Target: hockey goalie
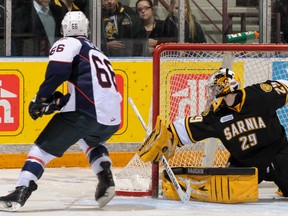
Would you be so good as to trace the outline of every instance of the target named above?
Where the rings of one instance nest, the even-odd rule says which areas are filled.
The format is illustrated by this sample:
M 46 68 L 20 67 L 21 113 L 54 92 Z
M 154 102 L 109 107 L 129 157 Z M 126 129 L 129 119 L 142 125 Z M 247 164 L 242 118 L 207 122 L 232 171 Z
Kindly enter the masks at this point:
M 210 76 L 207 82 L 208 95 L 208 106 L 200 115 L 187 117 L 178 121 L 173 122 L 166 126 L 159 116 L 153 132 L 140 147 L 137 153 L 144 162 L 158 162 L 163 155 L 167 159 L 172 157 L 177 147 L 192 144 L 211 137 L 218 138 L 230 153 L 228 168 L 206 168 L 202 167 L 173 170 L 182 189 L 188 188 L 181 179 L 190 178 L 191 195 L 190 199 L 202 201 L 226 203 L 251 202 L 258 200 L 258 184 L 264 181 L 273 181 L 279 188 L 286 198 L 288 194 L 288 143 L 285 131 L 278 118 L 276 111 L 287 104 L 288 81 L 284 80 L 270 80 L 242 88 L 238 75 L 233 71 L 227 68 L 221 68 Z M 168 198 L 179 199 L 169 179 L 164 171 L 163 178 L 163 193 Z

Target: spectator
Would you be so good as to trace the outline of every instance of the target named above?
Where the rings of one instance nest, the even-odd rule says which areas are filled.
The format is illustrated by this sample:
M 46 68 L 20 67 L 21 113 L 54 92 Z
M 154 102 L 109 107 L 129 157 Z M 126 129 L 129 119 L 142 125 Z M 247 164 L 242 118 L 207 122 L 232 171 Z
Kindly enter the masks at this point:
M 148 50 L 150 54 L 154 51 L 154 49 L 158 43 L 160 38 L 162 37 L 163 25 L 163 21 L 158 19 L 157 18 L 152 1 L 150 0 L 138 0 L 136 3 L 136 10 L 145 27 L 148 38 Z
M 147 42 L 147 38 L 146 31 L 143 24 L 140 19 L 136 13 L 133 9 L 118 2 L 118 0 L 102 0 L 102 35 L 102 49 L 107 56 L 139 56 L 146 55 L 147 47 L 146 49 Z
M 60 9 L 51 5 L 50 4 L 50 0 L 35 0 L 26 4 L 19 8 L 17 8 L 13 14 L 12 21 L 13 32 L 15 37 L 13 42 L 16 46 L 16 49 L 12 51 L 12 55 L 16 55 L 47 56 L 52 44 L 61 36 L 60 31 L 61 22 L 63 17 L 62 13 Z M 27 36 L 31 43 L 33 43 L 32 48 L 29 45 L 29 53 L 25 53 L 24 47 L 27 40 Z
M 192 13 L 191 6 L 190 8 L 189 0 L 185 0 L 185 37 L 184 41 L 186 42 L 193 43 L 205 43 L 206 41 L 205 35 L 203 30 L 199 23 L 197 22 L 196 22 L 195 18 Z M 178 0 L 171 0 L 170 5 L 170 11 L 167 17 L 164 22 L 163 31 L 163 36 L 165 37 L 172 42 L 177 42 L 178 40 Z

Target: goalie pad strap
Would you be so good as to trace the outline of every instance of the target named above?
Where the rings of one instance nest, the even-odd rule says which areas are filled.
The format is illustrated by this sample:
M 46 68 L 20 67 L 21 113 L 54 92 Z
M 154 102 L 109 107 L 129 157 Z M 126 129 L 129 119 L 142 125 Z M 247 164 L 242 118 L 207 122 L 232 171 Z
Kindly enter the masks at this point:
M 216 172 L 216 170 L 221 170 L 222 174 L 189 174 L 185 173 L 190 168 L 173 168 L 173 170 L 178 171 L 174 173 L 182 189 L 185 191 L 187 187 L 185 183 L 185 179 L 190 179 L 191 195 L 190 200 L 194 200 L 206 202 L 227 203 L 231 203 L 254 202 L 258 200 L 258 173 L 256 168 L 198 168 L 204 170 L 204 173 L 210 171 Z M 168 176 L 164 170 L 163 175 L 162 187 L 164 196 L 168 199 L 179 200 L 179 196 L 175 190 L 173 185 Z M 244 172 L 244 171 L 251 174 L 240 174 Z M 254 170 L 253 175 L 250 170 Z M 181 170 L 185 172 L 181 174 Z M 224 172 L 226 169 L 227 173 Z
M 239 167 L 217 168 L 213 168 L 193 167 L 188 167 L 184 168 L 182 167 L 178 167 L 176 168 L 172 168 L 173 173 L 176 174 L 183 174 L 202 175 L 254 175 L 255 173 L 255 168 L 249 167 Z

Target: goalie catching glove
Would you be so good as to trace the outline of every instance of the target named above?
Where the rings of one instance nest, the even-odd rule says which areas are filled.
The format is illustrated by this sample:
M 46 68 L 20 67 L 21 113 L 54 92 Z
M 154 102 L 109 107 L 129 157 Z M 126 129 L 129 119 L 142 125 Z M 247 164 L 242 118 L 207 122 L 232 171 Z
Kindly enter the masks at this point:
M 57 91 L 55 92 L 54 92 L 52 96 L 46 99 L 46 101 L 41 101 L 36 95 L 34 99 L 30 102 L 29 107 L 29 113 L 32 119 L 35 120 L 39 117 L 42 117 L 44 114 L 47 115 L 51 114 L 58 110 L 59 110 L 64 106 L 65 106 L 68 101 L 70 97 L 70 95 L 69 93 L 64 96 L 61 92 Z
M 179 140 L 177 134 L 172 132 L 173 128 L 170 124 L 168 128 L 167 127 L 163 122 L 159 116 L 158 115 L 156 124 L 154 129 L 149 136 L 145 141 L 140 147 L 137 152 L 138 156 L 139 155 L 143 162 L 147 162 L 149 161 L 154 162 L 158 162 L 160 159 L 163 154 L 167 160 L 173 156 L 177 146 L 181 146 L 181 144 L 179 144 Z

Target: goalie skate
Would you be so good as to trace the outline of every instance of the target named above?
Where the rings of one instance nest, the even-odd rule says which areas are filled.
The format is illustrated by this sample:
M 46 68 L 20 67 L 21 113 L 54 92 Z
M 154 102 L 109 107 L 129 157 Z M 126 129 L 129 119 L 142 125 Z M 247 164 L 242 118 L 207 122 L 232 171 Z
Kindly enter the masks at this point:
M 114 182 L 112 173 L 110 169 L 111 165 L 110 162 L 101 162 L 100 166 L 103 168 L 103 169 L 104 170 L 97 174 L 99 182 L 97 186 L 96 192 L 95 195 L 95 199 L 98 203 L 100 208 L 104 207 L 115 195 L 115 184 Z
M 25 203 L 32 193 L 34 191 L 37 189 L 37 185 L 34 181 L 30 181 L 29 186 L 30 187 L 23 186 L 19 186 L 11 193 L 5 196 L 0 197 L 0 210 L 3 211 L 16 211 L 25 204 Z

